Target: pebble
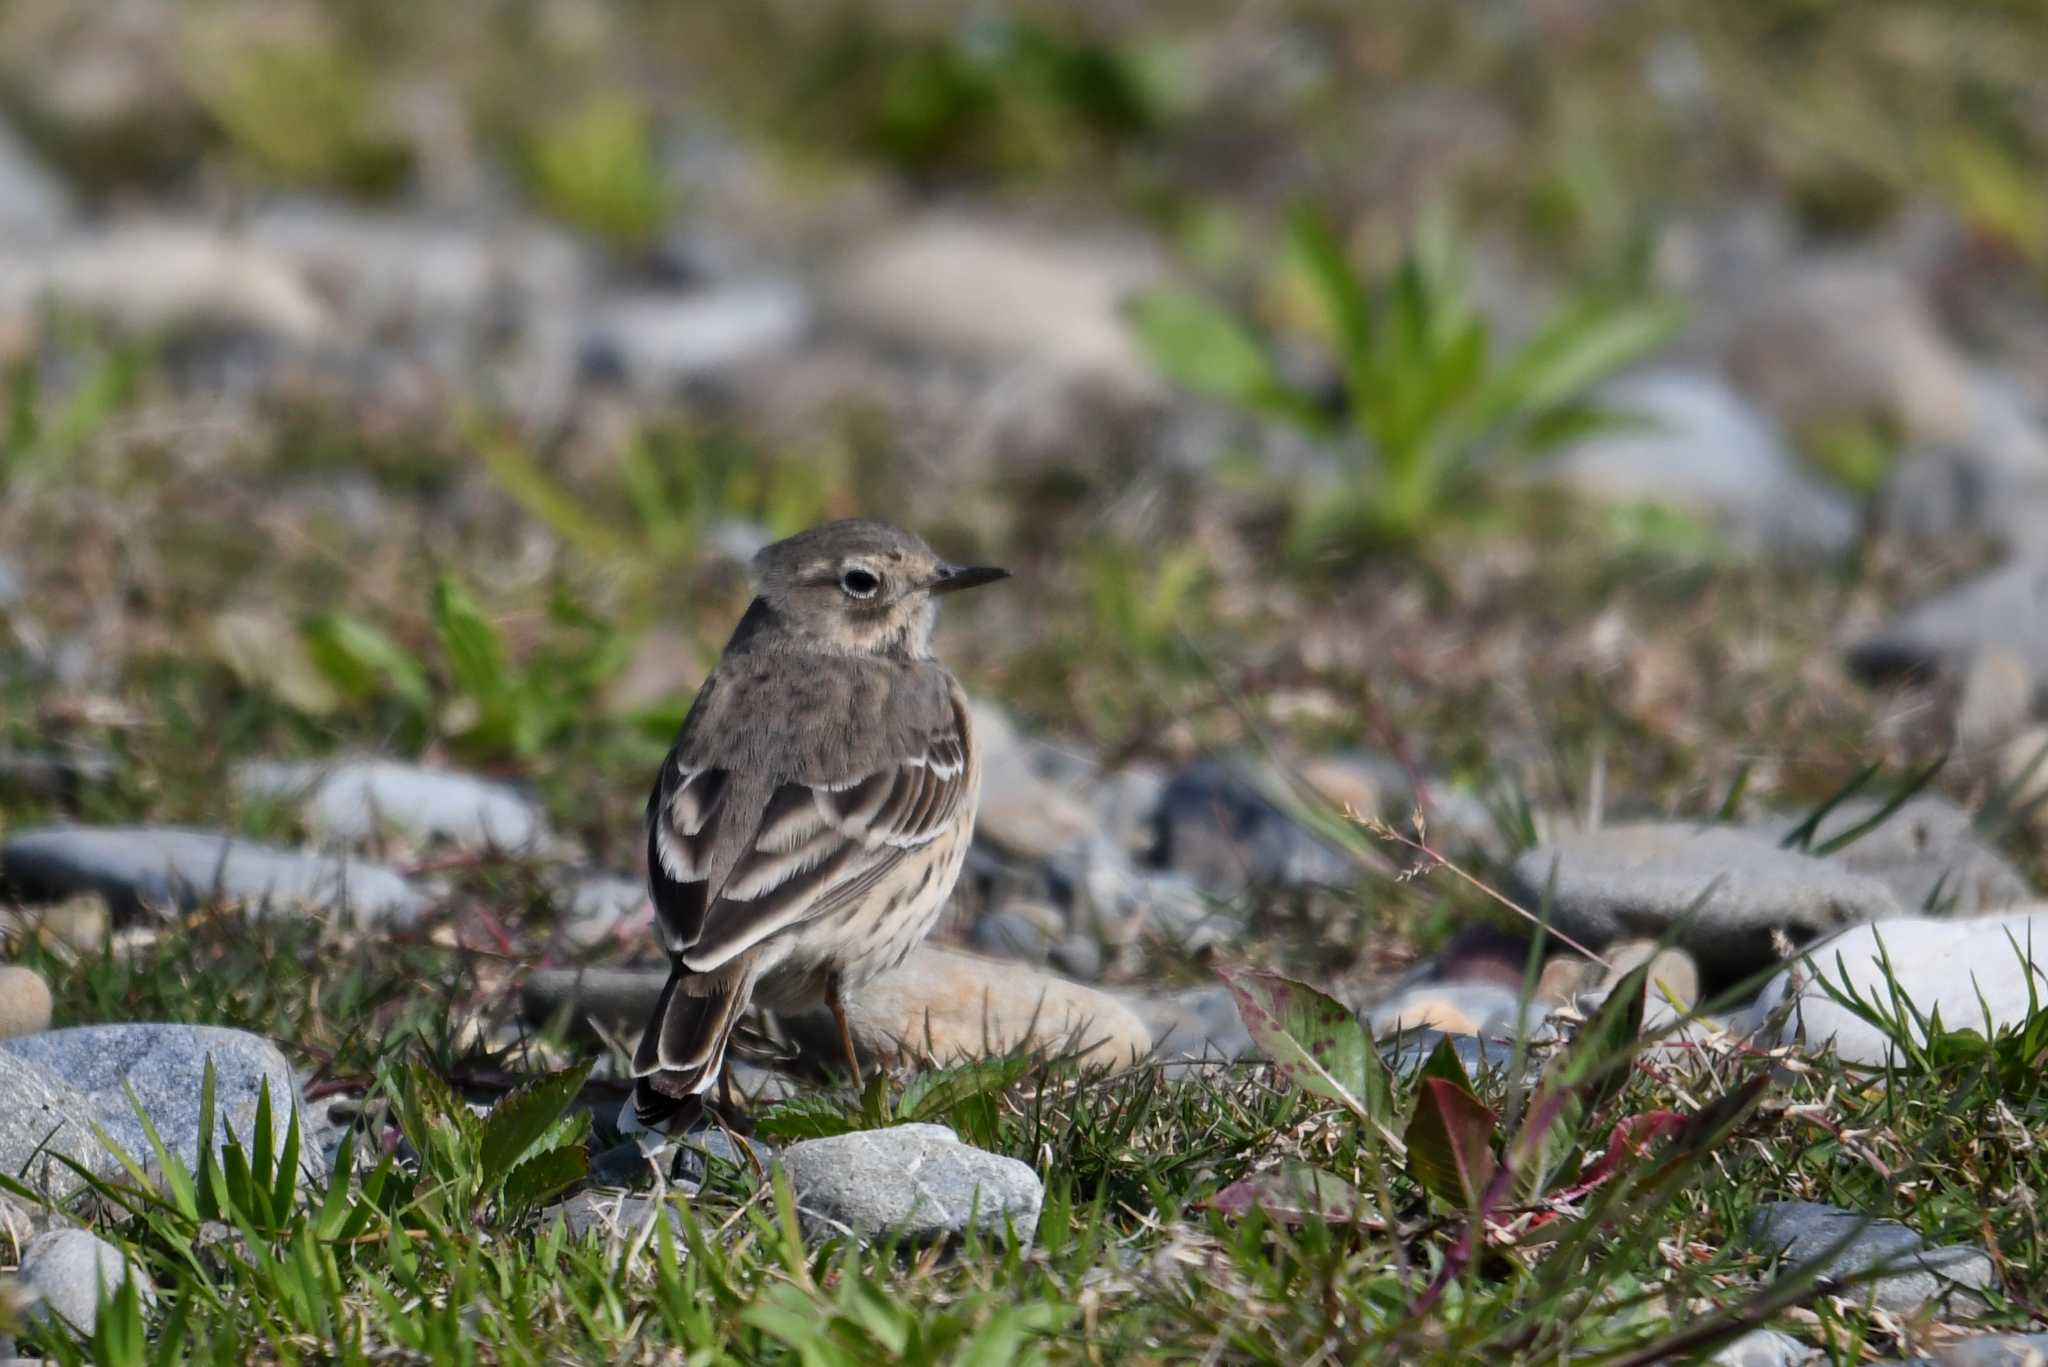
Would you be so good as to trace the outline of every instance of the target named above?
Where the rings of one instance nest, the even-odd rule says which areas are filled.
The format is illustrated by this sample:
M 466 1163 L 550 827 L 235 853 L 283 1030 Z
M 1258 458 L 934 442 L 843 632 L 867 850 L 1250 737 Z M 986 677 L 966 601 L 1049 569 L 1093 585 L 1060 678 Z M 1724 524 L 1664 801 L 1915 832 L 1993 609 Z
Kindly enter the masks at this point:
M 1169 779 L 1164 769 L 1151 765 L 1135 764 L 1098 777 L 1088 797 L 1094 825 L 1122 855 L 1133 859 L 1144 856 L 1153 845 L 1157 810 Z
M 1746 1232 L 1749 1243 L 1781 1256 L 1788 1271 L 1828 1255 L 1819 1270 L 1820 1285 L 1855 1303 L 1872 1303 L 1884 1310 L 1909 1315 L 1939 1301 L 1945 1313 L 1980 1313 L 1985 1305 L 1974 1293 L 1997 1284 L 1992 1259 L 1981 1249 L 1963 1246 L 1929 1247 L 1918 1233 L 1892 1220 L 1868 1220 L 1853 1235 L 1851 1231 L 1865 1217 L 1830 1205 L 1801 1201 L 1781 1201 L 1763 1205 L 1752 1216 Z M 1847 1246 L 1829 1254 L 1846 1236 Z
M 75 215 L 75 206 L 66 186 L 37 162 L 30 150 L 8 124 L 0 120 L 0 241 L 42 240 L 54 237 L 69 226 Z
M 534 851 L 553 843 L 542 810 L 513 788 L 470 775 L 381 758 L 353 757 L 326 762 L 254 761 L 237 767 L 234 783 L 243 795 L 294 802 L 309 829 L 324 839 L 359 845 L 393 832 L 418 842 L 441 841 L 464 850 Z
M 2010 653 L 2034 680 L 2048 679 L 2048 560 L 2035 559 L 2010 562 L 1929 598 L 1853 642 L 1846 651 L 1849 668 L 1868 682 L 1880 682 L 1903 676 L 1965 677 L 1979 654 L 1991 649 Z
M 1406 1030 L 1429 1029 L 1447 1034 L 1512 1037 L 1520 1031 L 1532 1030 L 1545 1013 L 1540 1003 L 1531 1000 L 1525 1012 L 1519 990 L 1486 981 L 1422 983 L 1368 1010 L 1365 1022 L 1376 1038 Z
M 1154 1047 L 1162 1059 L 1201 1062 L 1229 1062 L 1252 1054 L 1256 1046 L 1243 1022 L 1234 995 L 1224 986 L 1191 988 L 1177 993 L 1123 999 L 1126 1005 L 1150 1029 Z
M 1857 514 L 1849 498 L 1808 476 L 1779 427 L 1720 379 L 1708 374 L 1663 368 L 1625 376 L 1604 387 L 1599 398 L 1604 410 L 1646 420 L 1644 426 L 1598 433 L 1560 451 L 1542 470 L 1549 478 L 1602 501 L 1627 505 L 1654 504 L 1673 508 L 1707 523 L 1736 551 L 1810 560 L 1828 559 L 1844 553 L 1857 535 Z
M 1052 948 L 1049 955 L 1050 964 L 1061 973 L 1077 982 L 1092 983 L 1100 979 L 1105 964 L 1101 944 L 1086 934 L 1077 934 L 1068 937 Z
M 0 1040 L 39 1033 L 49 1028 L 52 1012 L 52 998 L 49 986 L 36 970 L 16 965 L 0 965 Z
M 621 379 L 637 393 L 653 396 L 671 395 L 688 382 L 732 366 L 757 362 L 779 355 L 799 343 L 810 324 L 810 304 L 801 288 L 786 281 L 737 282 L 689 292 L 639 292 L 599 302 L 588 321 L 580 349 L 585 373 Z
M 2002 750 L 1999 762 L 1999 778 L 2007 793 L 2007 801 L 2023 821 L 2037 832 L 2048 834 L 2048 726 L 2032 727 L 2014 737 Z
M 1967 920 L 1904 918 L 1856 928 L 1809 948 L 1798 964 L 1768 981 L 1750 1014 L 1753 1021 L 1763 1025 L 1797 990 L 1791 1012 L 1777 1029 L 1777 1043 L 1819 1050 L 1831 1042 L 1840 1058 L 1858 1064 L 1880 1064 L 1894 1052 L 1884 1033 L 1831 999 L 1822 979 L 1891 1011 L 1880 955 L 1889 958 L 1893 978 L 1918 1011 L 1929 1016 L 1938 1009 L 1946 1028 L 1982 1030 L 1987 1010 L 1994 1030 L 2018 1023 L 2029 1013 L 2029 978 L 2036 994 L 2048 999 L 2048 903 Z
M 642 880 L 609 873 L 570 870 L 550 873 L 553 904 L 558 914 L 557 924 L 566 941 L 575 948 L 589 948 L 625 938 L 637 943 L 652 943 L 652 904 L 646 884 Z
M 17 1056 L 0 1043 L 0 1095 L 8 1099 L 0 1109 L 0 1170 L 61 1201 L 84 1185 L 74 1170 L 58 1160 L 58 1154 L 72 1159 L 90 1171 L 106 1171 L 115 1166 L 94 1137 L 91 1127 L 103 1121 L 95 1102 L 54 1071 Z
M 1360 874 L 1352 860 L 1310 833 L 1236 768 L 1222 761 L 1210 760 L 1197 763 L 1172 778 L 1161 796 L 1156 816 L 1152 863 L 1186 876 L 1200 890 L 1219 896 L 1234 896 L 1253 888 L 1349 887 Z
M 274 1043 L 248 1032 L 211 1026 L 134 1023 L 76 1026 L 0 1043 L 0 1051 L 58 1076 L 87 1098 L 105 1132 L 141 1165 L 153 1164 L 153 1150 L 133 1107 L 139 1103 L 166 1146 L 195 1171 L 199 1163 L 200 1099 L 206 1064 L 210 1056 L 215 1070 L 215 1136 L 222 1141 L 230 1129 L 248 1144 L 260 1142 L 253 1129 L 260 1088 L 266 1081 L 270 1088 L 274 1145 L 281 1145 L 294 1104 L 301 1110 L 300 1178 L 320 1168 L 320 1146 L 300 1097 L 292 1068 Z
M 1086 839 L 1094 829 L 1093 815 L 1081 801 L 1042 777 L 1032 763 L 1030 752 L 1005 713 L 988 703 L 977 701 L 970 704 L 975 737 L 982 752 L 983 784 L 974 837 L 991 844 L 1004 853 L 1027 860 L 1046 859 Z
M 1971 814 L 1947 799 L 1933 794 L 1911 798 L 1878 826 L 1826 857 L 1849 871 L 1874 877 L 1891 888 L 1902 909 L 1968 917 L 2025 903 L 2037 895 L 2009 860 L 1976 834 Z M 1875 798 L 1846 800 L 1831 811 L 1816 829 L 1810 845 L 1819 847 L 1876 815 L 1883 804 Z M 1804 816 L 1787 816 L 1759 824 L 1754 830 L 1778 844 L 1804 821 Z
M 133 920 L 152 907 L 198 908 L 218 898 L 246 905 L 252 914 L 313 913 L 348 915 L 360 929 L 382 924 L 409 926 L 428 908 L 429 898 L 398 872 L 376 864 L 284 849 L 205 830 L 187 828 L 59 826 L 18 831 L 0 847 L 0 864 L 9 880 L 33 896 L 60 898 L 88 890 L 105 895 L 116 917 Z
M 914 950 L 902 964 L 853 992 L 846 1003 L 848 1020 L 858 1047 L 882 1056 L 903 1050 L 944 1063 L 990 1056 L 1018 1049 L 1063 1053 L 1079 1046 L 1085 1065 L 1119 1072 L 1150 1052 L 1152 1034 L 1125 1004 L 1102 992 L 1020 965 L 926 944 Z
M 1556 929 L 1596 948 L 1621 939 L 1662 938 L 1673 930 L 1673 943 L 1689 952 L 1710 980 L 1736 979 L 1777 962 L 1772 935 L 1782 932 L 1798 945 L 1842 926 L 1901 914 L 1896 898 L 1884 883 L 1815 857 L 1783 849 L 1762 835 L 1736 828 L 1648 822 L 1564 835 L 1521 855 L 1511 867 L 1508 892 L 1532 911 L 1547 905 Z
M 76 895 L 61 902 L 16 908 L 0 907 L 0 935 L 19 935 L 32 937 L 42 944 L 63 946 L 75 951 L 96 954 L 106 943 L 111 929 L 111 914 L 106 899 L 98 894 L 89 892 Z
M 1035 918 L 1013 909 L 1005 908 L 982 917 L 969 934 L 969 945 L 978 952 L 993 957 L 1035 964 L 1045 963 L 1050 950 L 1049 939 L 1043 927 Z
M 18 1276 L 21 1287 L 28 1293 L 27 1315 L 32 1322 L 54 1318 L 88 1339 L 95 1330 L 102 1288 L 110 1293 L 134 1277 L 145 1309 L 155 1306 L 155 1287 L 144 1270 L 130 1263 L 123 1251 L 81 1228 L 53 1229 L 33 1238 L 24 1250 Z
M 1921 1360 L 1935 1367 L 2048 1367 L 2048 1333 L 2028 1334 L 1995 1334 L 1974 1336 L 1936 1350 L 1932 1357 Z
M 1594 989 L 1596 1007 L 1605 1002 L 1626 975 L 1647 962 L 1651 966 L 1645 988 L 1644 1030 L 1667 1029 L 1699 1004 L 1701 989 L 1699 970 L 1691 956 L 1681 949 L 1659 947 L 1655 941 L 1633 941 L 1610 947 L 1605 954 L 1612 968 L 1603 972 Z
M 83 788 L 107 784 L 117 770 L 116 760 L 109 754 L 96 749 L 74 748 L 54 751 L 28 751 L 0 749 L 0 791 L 38 799 L 74 797 Z
M 680 1211 L 672 1200 L 664 1202 L 620 1191 L 582 1191 L 541 1211 L 540 1222 L 543 1229 L 559 1222 L 565 1227 L 570 1240 L 579 1241 L 599 1234 L 607 1244 L 621 1244 L 636 1240 L 654 1218 L 658 1206 L 667 1221 L 679 1254 L 683 1251 L 684 1229 Z
M 2048 552 L 2048 433 L 2019 387 L 2002 376 L 1976 372 L 1972 377 L 1968 429 L 1954 438 L 1917 444 L 1902 452 L 1873 503 L 1872 518 L 1880 529 L 1912 542 L 1950 546 L 1985 537 L 2015 552 Z
M 1394 1046 L 1385 1056 L 1389 1065 L 1395 1072 L 1405 1074 L 1420 1068 L 1441 1043 L 1448 1040 L 1469 1075 L 1476 1078 L 1485 1073 L 1498 1072 L 1512 1066 L 1515 1046 L 1511 1041 L 1494 1036 L 1445 1032 L 1427 1027 L 1403 1032 L 1389 1042 Z M 1531 1079 L 1540 1073 L 1540 1065 L 1534 1059 L 1526 1060 Z
M 912 1124 L 803 1141 L 786 1148 L 779 1159 L 790 1181 L 805 1234 L 813 1240 L 840 1237 L 868 1240 L 888 1234 L 919 1245 L 952 1240 L 975 1228 L 1001 1237 L 1011 1226 L 1019 1243 L 1029 1244 L 1035 1235 L 1044 1193 L 1040 1180 L 1027 1164 L 962 1144 L 950 1127 L 928 1124 Z
M 1717 1350 L 1706 1361 L 1713 1367 L 1797 1367 L 1814 1356 L 1813 1350 L 1796 1338 L 1780 1331 L 1765 1329 L 1757 1329 L 1748 1332 Z

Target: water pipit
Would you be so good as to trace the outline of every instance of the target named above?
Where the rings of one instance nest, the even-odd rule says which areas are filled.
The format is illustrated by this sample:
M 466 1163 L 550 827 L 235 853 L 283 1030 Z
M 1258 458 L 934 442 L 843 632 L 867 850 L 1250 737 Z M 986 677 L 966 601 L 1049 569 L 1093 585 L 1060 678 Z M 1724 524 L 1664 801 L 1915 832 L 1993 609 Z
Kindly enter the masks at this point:
M 901 961 L 930 931 L 954 886 L 970 841 L 982 770 L 964 693 L 930 649 L 938 596 L 1006 577 L 1006 570 L 949 564 L 913 534 L 870 520 L 847 520 L 818 527 L 762 549 L 753 562 L 758 592 L 701 690 L 657 779 L 647 810 L 648 865 L 659 936 L 671 962 L 671 975 L 636 1051 L 631 1126 L 649 1134 L 677 1134 L 694 1123 L 723 1071 L 729 1038 L 750 1001 L 782 1011 L 829 1003 L 856 1086 L 860 1072 L 843 1006 L 843 995 Z

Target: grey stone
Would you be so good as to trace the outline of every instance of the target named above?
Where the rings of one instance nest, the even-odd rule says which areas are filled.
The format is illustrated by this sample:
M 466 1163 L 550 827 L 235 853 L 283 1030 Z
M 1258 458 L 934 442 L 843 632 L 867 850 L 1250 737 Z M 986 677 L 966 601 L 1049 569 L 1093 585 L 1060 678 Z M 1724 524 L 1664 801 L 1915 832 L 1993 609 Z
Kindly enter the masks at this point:
M 81 1164 L 88 1171 L 107 1172 L 115 1165 L 94 1137 L 92 1127 L 102 1121 L 95 1102 L 54 1071 L 0 1049 L 0 1093 L 9 1100 L 0 1109 L 0 1170 L 61 1201 L 84 1185 L 74 1171 L 58 1159 L 60 1155 Z
M 1995 649 L 2011 653 L 2038 683 L 2048 679 L 2048 560 L 2016 560 L 1928 599 L 1851 644 L 1846 654 L 1850 669 L 1868 681 L 1883 681 L 1905 675 L 1963 676 L 1980 653 Z
M 1482 1074 L 1502 1071 L 1512 1066 L 1515 1046 L 1511 1041 L 1496 1037 L 1444 1032 L 1433 1028 L 1423 1028 L 1404 1032 L 1381 1044 L 1383 1056 L 1396 1072 L 1407 1074 L 1419 1069 L 1442 1042 L 1447 1040 L 1468 1074 L 1476 1078 Z M 1527 1076 L 1533 1079 L 1542 1071 L 1534 1060 L 1527 1060 Z
M 260 1090 L 267 1081 L 272 1105 L 272 1153 L 280 1152 L 294 1105 L 300 1109 L 300 1176 L 321 1170 L 319 1138 L 307 1118 L 292 1069 L 274 1043 L 246 1032 L 210 1026 L 136 1023 L 70 1027 L 0 1043 L 0 1051 L 54 1074 L 90 1099 L 105 1133 L 139 1163 L 153 1163 L 153 1149 L 129 1099 L 130 1090 L 166 1146 L 195 1171 L 199 1163 L 200 1101 L 205 1068 L 210 1057 L 215 1071 L 215 1138 L 223 1143 L 231 1130 L 247 1147 L 263 1140 L 253 1131 Z
M 1234 997 L 1226 987 L 1196 987 L 1175 994 L 1123 999 L 1152 1032 L 1154 1047 L 1163 1059 L 1228 1062 L 1252 1054 L 1255 1045 L 1242 1019 Z
M 1930 1361 L 1937 1367 L 2048 1367 L 2048 1333 L 2027 1335 L 2017 1334 L 1980 1335 L 1944 1346 Z
M 1043 1185 L 1026 1164 L 962 1144 L 952 1130 L 940 1125 L 914 1124 L 804 1141 L 790 1146 L 781 1156 L 806 1233 L 813 1238 L 846 1237 L 867 1240 L 888 1234 L 918 1245 L 957 1238 L 973 1227 L 1002 1237 L 1008 1221 L 1022 1243 L 1034 1238 L 1043 1198 Z
M 0 240 L 40 240 L 53 237 L 68 227 L 75 215 L 75 206 L 65 185 L 41 166 L 8 124 L 0 120 Z
M 1535 1029 L 1546 1012 L 1541 1003 L 1533 1000 L 1524 1007 L 1517 989 L 1490 982 L 1444 982 L 1417 985 L 1374 1007 L 1366 1014 L 1367 1027 L 1378 1037 L 1407 1029 L 1430 1028 L 1444 1033 L 1506 1038 Z
M 683 1223 L 680 1212 L 673 1200 L 663 1201 L 622 1192 L 589 1190 L 580 1192 L 541 1211 L 541 1224 L 544 1229 L 559 1221 L 566 1229 L 570 1240 L 581 1240 L 598 1234 L 608 1243 L 621 1243 L 633 1240 L 656 1218 L 657 1206 L 667 1222 L 679 1253 L 683 1251 Z
M 1758 1329 L 1746 1333 L 1717 1350 L 1707 1361 L 1714 1367 L 1794 1367 L 1808 1361 L 1816 1355 L 1814 1350 L 1792 1336 L 1776 1330 Z
M 1102 948 L 1094 938 L 1083 933 L 1067 937 L 1051 949 L 1049 957 L 1053 967 L 1066 976 L 1080 982 L 1095 982 L 1101 977 L 1104 966 Z
M 529 1022 L 542 1025 L 565 1006 L 578 1016 L 588 1015 L 611 1024 L 638 1030 L 657 1004 L 670 974 L 668 968 L 616 969 L 592 966 L 560 969 L 540 969 L 529 975 L 521 991 L 522 1008 Z
M 1069 908 L 1069 920 L 1077 929 L 1092 933 L 1109 945 L 1129 945 L 1148 932 L 1164 935 L 1190 951 L 1233 940 L 1243 929 L 1243 912 L 1206 895 L 1181 873 L 1138 867 L 1106 838 L 1098 835 L 1042 864 L 1038 871 L 1046 878 L 1055 901 Z
M 558 911 L 558 927 L 570 945 L 584 949 L 620 939 L 639 943 L 652 934 L 643 924 L 651 921 L 652 909 L 647 885 L 642 880 L 603 872 L 565 871 L 551 880 L 554 903 Z
M 1350 859 L 1310 833 L 1239 771 L 1220 761 L 1201 761 L 1175 776 L 1161 796 L 1156 821 L 1153 863 L 1184 875 L 1203 891 L 1231 896 L 1256 887 L 1345 887 L 1357 881 L 1358 870 Z
M 0 964 L 0 1039 L 30 1035 L 47 1029 L 51 1020 L 53 1003 L 49 985 L 36 970 L 20 965 Z
M 1777 1030 L 1777 1043 L 1817 1050 L 1831 1043 L 1841 1059 L 1873 1065 L 1893 1056 L 1896 1048 L 1884 1032 L 1834 1000 L 1825 984 L 1856 994 L 1892 1015 L 1891 989 L 1885 978 L 1884 960 L 1889 961 L 1892 980 L 1923 1017 L 1939 1012 L 1944 1029 L 1984 1031 L 1987 1012 L 1994 1030 L 2007 1028 L 2027 1018 L 2031 992 L 2048 999 L 2048 903 L 1967 920 L 1900 919 L 1856 927 L 1808 949 L 1798 963 L 1769 980 L 1751 1011 L 1752 1021 L 1764 1025 L 1790 1000 L 1790 1009 Z M 1907 1028 L 1924 1037 L 1908 1012 Z
M 461 849 L 492 849 L 519 852 L 537 850 L 552 843 L 543 811 L 513 788 L 466 774 L 375 757 L 354 757 L 321 762 L 252 761 L 237 767 L 234 783 L 243 794 L 295 802 L 309 828 L 322 837 L 346 843 L 363 843 L 389 831 L 420 841 L 445 841 Z
M 1857 517 L 1849 499 L 1806 474 L 1781 431 L 1726 384 L 1712 375 L 1679 370 L 1655 370 L 1624 377 L 1602 389 L 1601 406 L 1643 424 L 1592 436 L 1564 450 L 1543 467 L 1543 475 L 1606 502 L 1668 506 L 1706 522 L 1739 552 L 1808 559 L 1840 556 L 1855 539 Z
M 217 899 L 245 904 L 251 914 L 344 913 L 358 926 L 413 924 L 429 905 L 427 896 L 399 873 L 376 864 L 273 847 L 211 831 L 190 828 L 58 826 L 16 831 L 0 849 L 0 865 L 9 881 L 31 896 L 59 898 L 85 890 L 104 895 L 117 916 L 135 917 L 150 907 L 196 908 Z
M 32 1321 L 55 1319 L 83 1337 L 90 1337 L 97 1325 L 97 1310 L 102 1292 L 111 1293 L 133 1277 L 145 1307 L 155 1306 L 155 1287 L 145 1272 L 129 1260 L 123 1251 L 80 1228 L 53 1229 L 32 1239 L 23 1253 L 18 1275 L 21 1286 L 30 1295 L 26 1313 Z
M 2048 553 L 2048 430 L 2018 386 L 2003 377 L 1978 374 L 1972 376 L 1970 420 L 1965 431 L 1953 439 L 1918 444 L 1901 455 L 1873 503 L 1872 518 L 1881 530 L 1910 541 L 1947 545 L 1973 538 L 1987 538 L 2017 552 Z
M 977 922 L 969 936 L 970 946 L 979 952 L 1000 958 L 1013 959 L 1033 964 L 1044 964 L 1050 948 L 1044 929 L 1032 918 L 1009 909 L 994 911 Z
M 1692 954 L 1709 979 L 1734 979 L 1778 961 L 1772 937 L 1780 932 L 1799 945 L 1845 925 L 1900 915 L 1899 903 L 1885 883 L 1811 856 L 1782 849 L 1761 834 L 1730 827 L 1647 822 L 1563 835 L 1518 857 L 1510 869 L 1509 894 L 1530 910 L 1548 904 L 1556 929 L 1595 947 L 1620 939 L 1661 939 L 1674 928 L 1673 943 Z
M 1937 794 L 1913 797 L 1875 828 L 1826 857 L 1850 871 L 1874 877 L 1890 887 L 1904 910 L 1969 916 L 2010 907 L 2032 900 L 2035 894 L 2019 871 L 1996 849 L 1976 835 L 1969 812 Z M 1878 799 L 1849 799 L 1830 811 L 1813 833 L 1809 848 L 1822 846 L 1875 816 L 1884 804 Z M 1803 823 L 1804 816 L 1792 815 L 1764 821 L 1753 829 L 1775 844 Z
M 977 841 L 987 841 L 1005 854 L 1026 859 L 1046 859 L 1085 840 L 1093 832 L 1093 820 L 1087 808 L 1076 798 L 1043 778 L 1034 767 L 1030 748 L 1000 708 L 978 700 L 972 704 L 975 738 L 982 751 L 983 785 L 975 832 Z
M 1869 1220 L 1853 1212 L 1820 1203 L 1783 1200 L 1762 1206 L 1752 1216 L 1745 1235 L 1750 1243 L 1782 1257 L 1787 1271 L 1812 1267 L 1821 1286 L 1852 1301 L 1873 1303 L 1880 1309 L 1910 1314 L 1939 1301 L 1946 1311 L 1982 1311 L 1983 1300 L 1974 1293 L 1997 1284 L 1992 1259 L 1980 1249 L 1962 1246 L 1928 1247 L 1918 1233 L 1892 1220 Z
M 1097 827 L 1121 853 L 1134 858 L 1144 855 L 1154 842 L 1157 807 L 1169 780 L 1163 769 L 1147 765 L 1132 765 L 1101 776 L 1094 785 L 1090 799 Z
M 10 791 L 37 798 L 69 796 L 84 788 L 106 783 L 117 770 L 114 758 L 102 751 L 87 749 L 68 749 L 60 751 L 36 752 L 0 750 L 0 791 Z
M 665 395 L 698 377 L 779 354 L 799 343 L 810 322 L 810 305 L 802 289 L 788 282 L 751 282 L 689 292 L 643 292 L 608 300 L 597 307 L 582 343 L 583 366 L 588 372 L 621 379 L 639 393 Z

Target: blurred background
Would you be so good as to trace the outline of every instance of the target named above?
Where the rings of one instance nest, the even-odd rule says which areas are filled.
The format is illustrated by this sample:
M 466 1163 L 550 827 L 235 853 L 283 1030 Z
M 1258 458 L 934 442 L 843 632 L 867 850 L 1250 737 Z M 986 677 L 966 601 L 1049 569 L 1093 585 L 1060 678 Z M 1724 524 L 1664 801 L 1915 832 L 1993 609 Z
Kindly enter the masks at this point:
M 955 937 L 1110 981 L 1194 973 L 1187 956 L 1268 923 L 1331 978 L 1377 979 L 1494 911 L 1447 879 L 1317 898 L 1403 856 L 1335 820 L 1336 803 L 1408 817 L 1490 869 L 1562 822 L 1619 810 L 1705 816 L 1811 803 L 1872 763 L 1907 767 L 1959 746 L 1979 758 L 1942 782 L 1981 798 L 2038 714 L 2025 593 L 1886 634 L 1898 608 L 2048 544 L 2048 12 L 2032 0 L 1050 3 L 105 3 L 5 0 L 0 35 L 0 826 L 59 819 L 206 826 L 289 844 L 334 834 L 293 796 L 294 762 L 370 753 L 512 784 L 572 865 L 610 871 L 631 903 L 640 808 L 654 767 L 747 596 L 745 561 L 763 542 L 835 515 L 883 516 L 1018 578 L 949 610 L 941 650 L 1009 736 Z M 1185 878 L 1228 912 L 1220 934 L 1165 916 L 1141 935 L 1081 921 L 1074 847 Z M 502 916 L 570 917 L 560 885 L 474 862 L 454 875 Z M 362 843 L 403 868 L 446 870 L 433 821 Z M 985 934 L 974 919 L 1014 901 L 1031 909 Z

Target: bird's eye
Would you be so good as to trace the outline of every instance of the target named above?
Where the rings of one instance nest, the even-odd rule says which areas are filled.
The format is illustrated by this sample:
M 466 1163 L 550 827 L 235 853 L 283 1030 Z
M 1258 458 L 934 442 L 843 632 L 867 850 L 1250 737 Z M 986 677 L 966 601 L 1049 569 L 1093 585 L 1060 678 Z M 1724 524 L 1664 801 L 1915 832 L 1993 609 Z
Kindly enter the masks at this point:
M 880 585 L 880 579 L 871 571 L 858 567 L 845 570 L 842 575 L 840 583 L 845 592 L 856 599 L 864 599 L 874 596 Z

